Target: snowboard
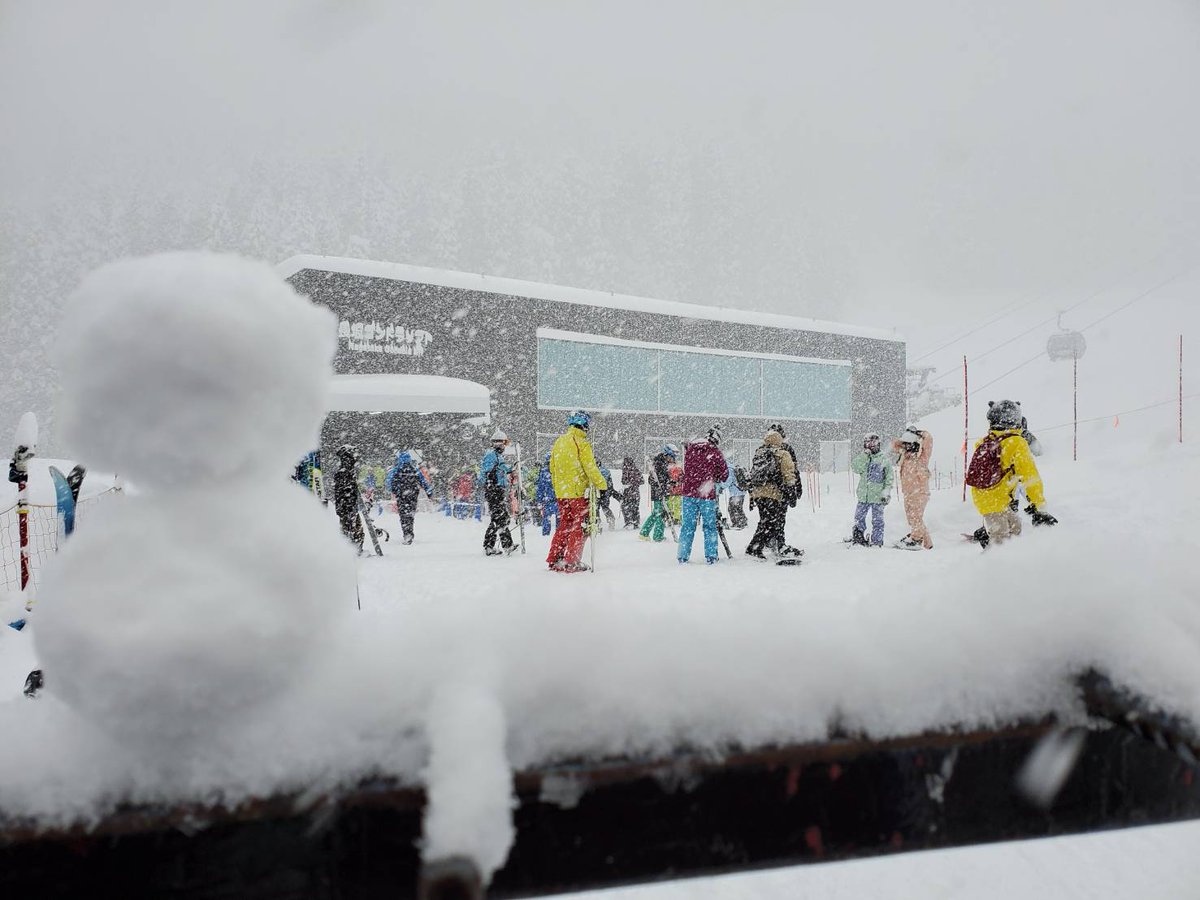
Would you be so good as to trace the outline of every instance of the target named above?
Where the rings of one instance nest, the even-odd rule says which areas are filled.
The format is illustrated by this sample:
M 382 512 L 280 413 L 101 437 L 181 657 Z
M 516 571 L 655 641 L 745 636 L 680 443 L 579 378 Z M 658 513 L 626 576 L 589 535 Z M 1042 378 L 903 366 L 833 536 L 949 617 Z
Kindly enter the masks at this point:
M 356 490 L 356 495 L 358 510 L 377 556 L 383 555 L 379 542 L 377 532 L 367 510 L 361 493 Z
M 50 466 L 49 470 L 54 486 L 56 498 L 57 515 L 60 533 L 64 537 L 72 535 L 75 523 L 76 493 L 73 491 L 67 478 L 57 467 Z

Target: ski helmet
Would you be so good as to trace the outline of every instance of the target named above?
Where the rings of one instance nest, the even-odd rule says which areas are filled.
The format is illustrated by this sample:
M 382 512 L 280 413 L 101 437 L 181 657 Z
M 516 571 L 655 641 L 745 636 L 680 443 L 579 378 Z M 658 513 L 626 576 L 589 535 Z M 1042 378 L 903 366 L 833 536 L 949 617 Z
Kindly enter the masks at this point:
M 678 458 L 679 450 L 676 445 L 668 443 L 663 448 L 663 453 L 674 459 Z
M 993 402 L 989 400 L 987 415 L 988 421 L 992 428 L 999 429 L 1020 429 L 1023 417 L 1019 401 L 1005 400 Z
M 338 448 L 337 455 L 343 459 L 356 459 L 358 454 L 357 450 L 355 446 L 347 443 Z
M 586 431 L 590 428 L 590 416 L 587 412 L 580 410 L 575 410 L 567 417 L 567 426 L 576 426 Z
M 900 442 L 907 444 L 919 444 L 921 440 L 920 434 L 919 436 L 911 426 L 900 436 Z
M 881 441 L 880 434 L 873 432 L 863 435 L 863 445 L 864 449 L 869 449 L 875 452 L 879 449 Z
M 778 423 L 773 423 L 768 426 L 768 431 L 774 431 L 778 433 L 781 438 L 786 438 L 786 433 L 782 424 Z
M 508 440 L 508 436 L 501 429 L 497 427 L 491 437 L 492 444 L 507 444 Z
M 719 445 L 721 440 L 720 427 L 719 423 L 715 423 L 708 431 L 706 437 L 707 441 L 714 446 Z

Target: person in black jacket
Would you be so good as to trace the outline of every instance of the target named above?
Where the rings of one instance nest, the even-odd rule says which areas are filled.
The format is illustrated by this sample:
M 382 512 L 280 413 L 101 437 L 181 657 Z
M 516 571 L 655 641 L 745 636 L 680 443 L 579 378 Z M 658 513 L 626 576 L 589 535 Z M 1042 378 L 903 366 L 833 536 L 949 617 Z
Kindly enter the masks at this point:
M 387 476 L 387 486 L 395 497 L 403 534 L 403 544 L 408 545 L 412 544 L 415 535 L 414 526 L 415 513 L 420 493 L 424 491 L 429 498 L 433 499 L 432 486 L 422 468 L 423 458 L 419 450 L 413 449 L 399 452 L 393 465 Z
M 622 481 L 621 508 L 625 528 L 636 528 L 640 526 L 640 487 L 643 482 L 643 477 L 633 459 L 628 456 L 624 458 L 622 469 Z
M 345 444 L 338 449 L 336 454 L 340 464 L 339 468 L 334 477 L 334 506 L 344 535 L 362 552 L 364 536 L 363 526 L 359 513 L 359 490 L 357 482 L 357 450 L 353 445 Z
M 669 514 L 666 508 L 666 503 L 671 482 L 669 471 L 671 466 L 675 464 L 679 456 L 679 448 L 672 444 L 667 444 L 653 459 L 649 477 L 652 505 L 652 511 L 640 528 L 639 539 L 660 542 L 664 539 L 665 515 Z

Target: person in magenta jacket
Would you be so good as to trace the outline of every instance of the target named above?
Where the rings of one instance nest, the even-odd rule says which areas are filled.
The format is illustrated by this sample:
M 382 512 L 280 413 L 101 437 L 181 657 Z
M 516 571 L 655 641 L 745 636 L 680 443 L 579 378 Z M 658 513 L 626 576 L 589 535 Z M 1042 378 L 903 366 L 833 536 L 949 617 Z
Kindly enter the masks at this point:
M 706 440 L 692 442 L 686 447 L 681 487 L 682 491 L 678 560 L 682 564 L 689 561 L 695 534 L 697 517 L 702 520 L 706 563 L 712 565 L 718 561 L 717 498 L 717 486 L 728 479 L 728 468 L 724 457 L 718 448 L 720 441 L 719 426 L 715 425 L 708 431 Z

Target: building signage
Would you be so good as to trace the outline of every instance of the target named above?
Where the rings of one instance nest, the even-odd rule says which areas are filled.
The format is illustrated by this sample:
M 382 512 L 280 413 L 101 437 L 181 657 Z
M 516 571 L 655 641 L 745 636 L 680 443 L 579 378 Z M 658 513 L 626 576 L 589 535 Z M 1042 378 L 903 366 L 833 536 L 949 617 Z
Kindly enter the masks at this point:
M 339 322 L 338 337 L 347 341 L 347 349 L 353 352 L 380 353 L 395 355 L 421 356 L 432 340 L 432 336 L 427 330 L 410 328 L 403 325 L 388 324 L 384 325 L 376 321 L 360 322 L 352 322 L 344 319 Z

